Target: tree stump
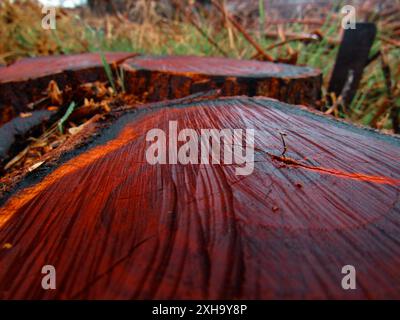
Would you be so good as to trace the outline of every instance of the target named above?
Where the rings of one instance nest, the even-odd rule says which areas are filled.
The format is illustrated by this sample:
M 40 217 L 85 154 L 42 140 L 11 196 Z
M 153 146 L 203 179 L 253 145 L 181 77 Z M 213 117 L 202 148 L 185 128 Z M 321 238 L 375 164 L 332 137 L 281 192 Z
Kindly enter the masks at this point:
M 67 85 L 74 87 L 86 82 L 103 81 L 107 80 L 100 54 L 94 53 L 88 53 L 84 54 L 59 56 L 48 56 L 44 57 L 23 59 L 7 67 L 0 68 L 0 126 L 13 118 L 21 112 L 33 111 L 28 108 L 29 103 L 33 102 L 41 98 L 46 90 L 51 80 L 56 81 L 61 90 Z M 106 53 L 105 57 L 108 63 L 115 63 L 133 56 L 131 53 Z
M 148 101 L 156 101 L 179 98 L 198 92 L 217 88 L 222 89 L 222 95 L 227 96 L 243 95 L 250 96 L 265 96 L 294 104 L 315 105 L 320 96 L 322 77 L 320 71 L 307 67 L 303 67 L 259 61 L 209 57 L 177 56 L 153 57 L 138 56 L 125 62 L 123 66 L 126 72 L 128 91 L 140 95 L 144 94 Z
M 123 116 L 88 146 L 68 155 L 54 168 L 43 168 L 30 176 L 3 202 L 0 211 L 0 297 L 4 299 L 176 299 L 295 299 L 308 298 L 363 299 L 400 298 L 400 143 L 399 139 L 347 124 L 307 110 L 265 98 L 229 97 L 200 101 L 150 104 Z M 255 129 L 254 169 L 250 175 L 236 175 L 237 164 L 150 164 L 144 157 L 151 143 L 145 139 L 150 129 L 159 128 L 166 132 L 166 141 L 173 137 L 169 130 L 171 121 L 176 121 L 178 132 L 186 127 L 200 133 L 200 129 Z M 53 265 L 57 271 L 57 290 L 43 290 L 41 284 L 43 265 Z M 342 267 L 352 265 L 356 268 L 357 290 L 343 290 L 342 285 Z

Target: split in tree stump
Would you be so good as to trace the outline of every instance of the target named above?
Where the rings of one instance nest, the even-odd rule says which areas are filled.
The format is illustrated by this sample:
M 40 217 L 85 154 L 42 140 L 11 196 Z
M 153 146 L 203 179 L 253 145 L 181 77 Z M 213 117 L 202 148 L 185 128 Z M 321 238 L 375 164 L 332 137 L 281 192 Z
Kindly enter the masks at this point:
M 222 89 L 222 95 L 227 96 L 243 95 L 250 96 L 265 96 L 294 104 L 315 105 L 320 97 L 322 79 L 321 72 L 312 68 L 249 60 L 242 60 L 223 58 L 184 56 L 147 57 L 139 56 L 124 62 L 123 67 L 126 71 L 127 86 L 129 91 L 138 95 L 145 94 L 148 101 L 158 101 L 179 98 L 198 92 L 217 88 Z
M 4 299 L 127 299 L 142 298 L 169 299 L 173 298 L 218 299 L 369 298 L 400 298 L 400 139 L 357 127 L 273 100 L 260 98 L 231 97 L 186 103 L 151 104 L 122 117 L 89 146 L 77 152 L 49 172 L 42 171 L 27 178 L 17 191 L 3 202 L 0 213 L 0 297 Z M 237 165 L 215 164 L 148 164 L 145 155 L 151 143 L 145 140 L 148 131 L 155 128 L 163 129 L 169 144 L 169 121 L 177 121 L 177 130 L 188 128 L 197 131 L 209 128 L 255 130 L 254 170 L 251 175 L 236 176 Z M 57 269 L 57 290 L 43 290 L 40 285 L 42 277 L 41 267 L 50 264 Z M 342 290 L 342 269 L 344 265 L 353 265 L 357 272 L 357 290 Z

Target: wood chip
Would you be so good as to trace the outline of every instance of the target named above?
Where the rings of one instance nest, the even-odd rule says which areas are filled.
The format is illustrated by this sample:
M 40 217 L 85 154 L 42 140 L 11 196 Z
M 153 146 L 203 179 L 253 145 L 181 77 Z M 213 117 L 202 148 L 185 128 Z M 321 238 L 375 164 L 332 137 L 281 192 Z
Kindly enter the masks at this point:
M 41 166 L 45 161 L 40 161 L 28 168 L 28 171 L 31 172 L 35 170 Z
M 4 244 L 3 244 L 2 248 L 5 249 L 11 249 L 13 247 L 11 243 L 6 243 Z
M 20 115 L 21 118 L 27 118 L 32 116 L 32 113 L 27 113 L 21 112 Z

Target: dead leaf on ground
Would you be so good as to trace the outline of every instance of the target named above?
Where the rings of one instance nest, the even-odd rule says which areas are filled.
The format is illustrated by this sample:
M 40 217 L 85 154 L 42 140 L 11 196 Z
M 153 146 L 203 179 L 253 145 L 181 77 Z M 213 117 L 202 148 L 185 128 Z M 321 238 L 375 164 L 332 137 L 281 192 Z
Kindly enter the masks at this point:
M 47 91 L 52 103 L 52 104 L 61 105 L 62 105 L 63 101 L 62 93 L 59 88 L 57 84 L 54 80 L 51 80 L 49 83 Z

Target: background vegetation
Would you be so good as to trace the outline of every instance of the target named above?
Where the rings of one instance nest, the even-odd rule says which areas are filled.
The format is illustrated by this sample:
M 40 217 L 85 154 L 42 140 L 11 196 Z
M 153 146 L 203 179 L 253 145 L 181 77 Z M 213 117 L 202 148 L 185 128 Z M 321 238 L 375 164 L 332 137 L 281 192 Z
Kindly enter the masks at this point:
M 379 33 L 371 53 L 371 60 L 365 71 L 361 85 L 351 106 L 344 106 L 339 98 L 325 92 L 334 63 L 341 37 L 339 4 L 308 12 L 302 12 L 302 16 L 279 17 L 260 1 L 254 8 L 245 12 L 231 11 L 232 6 L 226 5 L 225 14 L 206 1 L 152 1 L 148 0 L 126 1 L 124 5 L 108 1 L 108 6 L 103 10 L 92 10 L 88 8 L 64 9 L 57 9 L 57 30 L 43 30 L 41 26 L 42 14 L 39 2 L 32 0 L 20 1 L 2 0 L 0 4 L 0 64 L 8 64 L 20 58 L 56 54 L 66 54 L 90 51 L 127 51 L 148 54 L 172 54 L 183 55 L 226 56 L 244 59 L 256 58 L 261 60 L 267 58 L 260 55 L 249 41 L 249 36 L 269 56 L 276 61 L 312 66 L 321 69 L 324 75 L 324 95 L 319 107 L 324 112 L 383 130 L 393 131 L 393 118 L 396 108 L 400 108 L 400 1 L 391 0 L 391 5 L 379 11 L 373 5 L 361 7 L 358 12 L 358 19 L 364 21 L 374 21 L 378 24 Z M 241 25 L 242 30 L 235 27 L 234 23 L 229 17 Z

